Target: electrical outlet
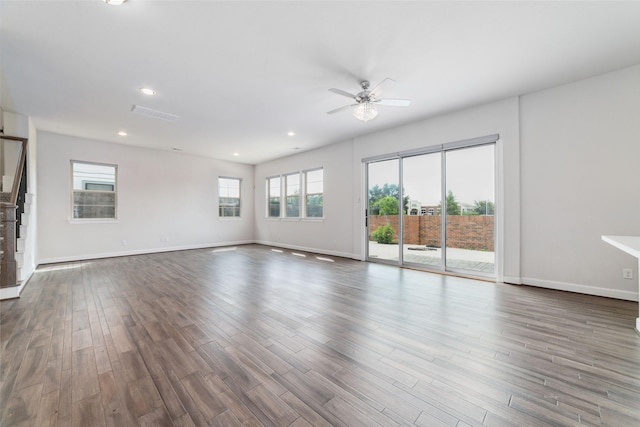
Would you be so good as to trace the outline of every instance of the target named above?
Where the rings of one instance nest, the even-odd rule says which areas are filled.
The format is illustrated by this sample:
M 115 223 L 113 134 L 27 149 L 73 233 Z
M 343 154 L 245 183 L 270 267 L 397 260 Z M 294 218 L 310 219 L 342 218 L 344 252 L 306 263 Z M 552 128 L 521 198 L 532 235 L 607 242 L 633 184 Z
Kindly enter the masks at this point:
M 624 279 L 633 279 L 633 270 L 629 268 L 623 268 L 622 274 Z

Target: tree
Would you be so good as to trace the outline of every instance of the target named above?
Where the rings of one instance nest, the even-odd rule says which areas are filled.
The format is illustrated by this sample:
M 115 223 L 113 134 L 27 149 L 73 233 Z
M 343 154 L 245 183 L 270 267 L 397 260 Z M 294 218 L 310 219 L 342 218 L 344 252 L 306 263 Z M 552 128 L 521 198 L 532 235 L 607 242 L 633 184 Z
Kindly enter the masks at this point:
M 447 215 L 461 215 L 460 207 L 454 195 L 450 189 L 446 197 L 446 211 Z M 438 204 L 439 208 L 441 207 L 441 204 Z
M 474 206 L 474 211 L 479 215 L 494 215 L 495 210 L 494 203 L 491 201 L 487 200 L 483 200 L 481 201 L 474 201 L 475 207 Z
M 386 196 L 377 201 L 378 213 L 380 215 L 398 215 L 398 201 L 395 197 L 391 196 Z
M 394 197 L 396 206 L 397 206 L 400 194 L 398 185 L 394 184 L 385 183 L 382 187 L 375 185 L 369 189 L 369 215 L 383 215 L 380 211 L 380 201 L 386 197 Z M 403 209 L 405 215 L 408 210 L 409 200 L 409 196 L 405 194 L 403 198 Z M 398 214 L 398 209 L 397 207 L 394 214 Z M 391 215 L 389 212 L 387 215 Z

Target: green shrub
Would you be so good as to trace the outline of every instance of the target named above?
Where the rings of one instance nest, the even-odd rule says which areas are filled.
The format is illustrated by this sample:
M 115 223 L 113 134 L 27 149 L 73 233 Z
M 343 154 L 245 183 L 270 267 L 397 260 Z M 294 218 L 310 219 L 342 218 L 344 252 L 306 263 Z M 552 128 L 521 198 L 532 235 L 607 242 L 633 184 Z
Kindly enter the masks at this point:
M 382 225 L 377 228 L 372 234 L 373 239 L 378 243 L 384 244 L 388 244 L 393 243 L 394 231 L 393 227 L 389 224 L 385 224 L 387 225 Z

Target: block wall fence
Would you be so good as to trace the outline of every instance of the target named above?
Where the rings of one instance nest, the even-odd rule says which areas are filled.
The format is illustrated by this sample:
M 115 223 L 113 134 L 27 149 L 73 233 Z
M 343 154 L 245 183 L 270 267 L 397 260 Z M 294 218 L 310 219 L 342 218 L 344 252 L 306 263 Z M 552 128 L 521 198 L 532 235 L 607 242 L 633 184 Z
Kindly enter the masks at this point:
M 494 216 L 457 215 L 447 217 L 447 233 L 448 247 L 455 248 L 489 251 L 494 251 Z M 424 216 L 404 215 L 404 243 L 414 245 L 440 247 L 441 233 L 441 216 Z M 390 224 L 394 230 L 394 241 L 398 241 L 399 215 L 375 215 L 369 217 L 369 240 L 375 240 L 370 236 L 379 226 Z

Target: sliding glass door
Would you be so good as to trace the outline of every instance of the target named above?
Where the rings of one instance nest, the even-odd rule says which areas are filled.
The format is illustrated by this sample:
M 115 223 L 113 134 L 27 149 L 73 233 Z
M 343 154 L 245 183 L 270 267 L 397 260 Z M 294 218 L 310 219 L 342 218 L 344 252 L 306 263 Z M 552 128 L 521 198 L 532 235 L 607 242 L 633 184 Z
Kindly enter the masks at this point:
M 403 260 L 405 264 L 412 264 L 438 270 L 444 269 L 441 248 L 442 231 L 440 212 L 441 188 L 441 152 L 402 158 L 402 179 L 405 197 L 408 203 L 408 208 L 403 217 L 404 237 L 402 247 Z
M 495 142 L 485 143 L 444 145 L 421 153 L 400 154 L 393 158 L 368 162 L 366 166 L 368 198 L 367 217 L 367 259 L 439 271 L 450 271 L 481 276 L 495 276 Z
M 399 177 L 399 159 L 368 163 L 367 175 L 368 181 L 368 206 L 367 210 L 368 230 L 368 259 L 399 262 L 399 253 L 398 244 L 401 225 L 399 219 L 400 204 Z
M 481 274 L 493 275 L 495 262 L 494 241 L 495 211 L 494 144 L 453 150 L 444 152 L 446 172 L 445 198 L 446 212 L 446 238 L 445 263 L 449 271 L 469 271 Z

